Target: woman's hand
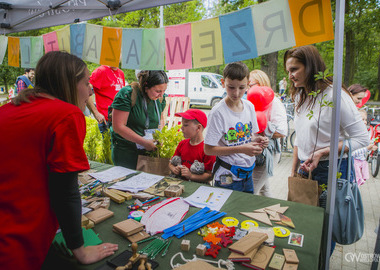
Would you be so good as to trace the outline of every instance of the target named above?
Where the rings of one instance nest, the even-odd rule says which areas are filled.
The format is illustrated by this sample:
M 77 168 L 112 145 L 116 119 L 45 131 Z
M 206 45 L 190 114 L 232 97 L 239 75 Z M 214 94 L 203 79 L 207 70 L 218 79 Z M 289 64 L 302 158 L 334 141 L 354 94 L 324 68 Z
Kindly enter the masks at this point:
M 148 140 L 147 139 L 145 145 L 144 143 L 144 148 L 148 151 L 153 151 L 157 149 L 156 145 L 156 141 L 152 139 Z
M 106 123 L 106 121 L 104 115 L 98 112 L 94 113 L 95 118 L 98 122 L 99 124 L 103 122 Z
M 310 173 L 317 167 L 320 160 L 323 155 L 323 151 L 322 149 L 315 152 L 313 156 L 312 154 L 305 162 L 300 165 L 302 166 L 300 166 L 303 171 Z
M 91 264 L 99 261 L 109 256 L 114 254 L 117 249 L 118 251 L 118 245 L 109 243 L 105 243 L 95 246 L 88 246 L 86 247 L 82 246 L 76 249 L 72 250 L 73 253 L 75 257 L 80 263 L 85 264 Z

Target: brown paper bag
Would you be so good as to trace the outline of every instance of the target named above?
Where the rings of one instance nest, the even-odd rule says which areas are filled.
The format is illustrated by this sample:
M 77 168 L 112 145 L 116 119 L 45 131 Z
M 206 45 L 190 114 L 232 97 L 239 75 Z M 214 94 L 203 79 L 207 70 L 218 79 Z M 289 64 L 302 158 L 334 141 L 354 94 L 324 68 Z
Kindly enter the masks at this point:
M 147 156 L 143 155 L 139 155 L 137 163 L 136 170 L 144 172 L 158 175 L 167 176 L 170 174 L 168 165 L 170 160 L 171 159 L 165 158 L 160 158 Z
M 309 179 L 302 178 L 301 176 L 293 177 L 288 177 L 288 201 L 303 203 L 308 205 L 317 206 L 319 202 L 318 187 L 318 182 L 310 179 L 310 173 L 309 175 Z

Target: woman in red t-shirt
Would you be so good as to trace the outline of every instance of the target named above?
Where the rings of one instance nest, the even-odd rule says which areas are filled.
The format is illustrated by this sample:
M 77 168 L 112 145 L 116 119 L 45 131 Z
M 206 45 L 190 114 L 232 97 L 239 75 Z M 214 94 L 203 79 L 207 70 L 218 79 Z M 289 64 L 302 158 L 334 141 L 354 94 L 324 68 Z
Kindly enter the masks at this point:
M 62 230 L 66 243 L 80 263 L 87 264 L 93 263 L 113 254 L 118 247 L 114 244 L 106 243 L 101 245 L 84 247 L 81 224 L 81 201 L 77 180 L 78 172 L 89 169 L 89 165 L 83 149 L 86 127 L 83 111 L 91 92 L 89 84 L 89 72 L 84 62 L 77 57 L 65 52 L 54 51 L 44 55 L 37 64 L 35 82 L 35 88 L 22 91 L 12 102 L 0 107 L 0 120 L 1 134 L 0 147 L 3 157 L 0 163 L 0 264 L 2 269 L 42 269 L 44 261 L 59 225 Z

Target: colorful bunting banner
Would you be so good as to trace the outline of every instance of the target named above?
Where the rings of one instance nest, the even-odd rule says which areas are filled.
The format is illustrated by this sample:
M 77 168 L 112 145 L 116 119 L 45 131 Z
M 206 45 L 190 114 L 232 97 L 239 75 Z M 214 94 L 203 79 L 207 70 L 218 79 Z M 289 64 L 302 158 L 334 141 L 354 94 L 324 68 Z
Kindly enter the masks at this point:
M 8 37 L 8 65 L 11 66 L 15 67 L 19 67 L 19 62 L 20 46 L 20 42 L 18 37 Z
M 186 69 L 192 69 L 191 40 L 191 24 L 189 23 L 187 24 L 172 26 L 165 27 L 166 67 L 167 70 Z
M 8 37 L 6 36 L 1 35 L 0 38 L 0 64 L 2 64 L 5 56 L 6 51 L 8 44 Z
M 252 8 L 252 13 L 255 35 L 261 37 L 256 40 L 258 55 L 262 55 L 281 50 L 281 49 L 295 46 L 295 41 L 290 13 L 289 9 L 288 2 L 283 0 L 270 0 L 272 1 L 265 2 Z
M 237 12 L 227 14 L 219 17 L 220 25 L 222 36 L 224 56 L 225 62 L 228 63 L 247 59 L 251 59 L 257 57 L 257 51 L 256 46 L 255 33 L 253 29 L 252 13 L 250 8 L 246 8 Z
M 122 60 L 121 67 L 127 69 L 140 69 L 141 54 L 142 40 L 142 33 L 143 29 L 123 29 L 122 38 Z
M 86 29 L 86 24 L 80 23 L 82 24 L 76 24 L 70 25 L 70 52 L 80 58 L 82 58 L 82 54 L 83 50 L 84 40 Z
M 31 55 L 31 67 L 35 68 L 40 58 L 43 56 L 44 52 L 43 44 L 43 40 L 42 36 L 39 36 L 35 37 L 31 37 L 32 52 Z
M 39 37 L 0 37 L 0 63 L 2 63 L 6 51 L 8 47 L 8 65 L 19 67 L 21 53 L 21 67 L 35 67 L 37 62 L 44 52 L 59 50 L 70 52 L 84 60 L 98 64 L 113 66 L 118 66 L 121 60 L 121 68 L 132 69 L 163 70 L 166 65 L 166 70 L 199 68 L 248 59 L 296 46 L 301 46 L 334 39 L 330 0 L 317 1 L 313 0 L 272 0 L 215 18 L 202 21 L 177 25 L 156 29 L 129 29 L 113 28 L 81 23 L 71 25 Z
M 59 48 L 60 51 L 65 51 L 70 53 L 71 52 L 70 45 L 70 26 L 67 26 L 63 28 L 56 31 Z
M 48 33 L 43 35 L 44 46 L 45 48 L 45 53 L 52 51 L 59 51 L 59 46 L 57 38 L 57 34 L 54 30 L 54 32 Z
M 302 46 L 329 40 L 332 40 L 334 37 L 332 21 L 331 5 L 329 0 L 322 1 L 298 0 L 289 0 L 289 6 L 291 14 L 293 26 L 294 33 L 296 42 L 296 46 Z
M 193 67 L 196 68 L 219 65 L 223 64 L 223 54 L 220 25 L 218 18 L 213 18 L 208 20 L 192 23 L 192 41 L 193 63 Z
M 106 65 L 114 67 L 119 67 L 121 49 L 122 37 L 122 30 L 121 28 L 117 28 L 103 27 L 102 46 L 101 51 L 100 64 L 102 65 Z
M 83 48 L 82 59 L 88 61 L 98 64 L 100 63 L 100 57 L 102 41 L 103 31 L 103 27 L 101 26 L 88 24 L 87 26 L 86 24 L 86 29 Z
M 144 29 L 142 36 L 142 50 L 141 48 L 142 53 L 141 58 L 140 69 L 145 70 L 164 70 L 164 57 L 165 47 L 164 49 L 165 43 L 164 41 L 165 37 L 165 31 L 163 27 L 158 29 Z

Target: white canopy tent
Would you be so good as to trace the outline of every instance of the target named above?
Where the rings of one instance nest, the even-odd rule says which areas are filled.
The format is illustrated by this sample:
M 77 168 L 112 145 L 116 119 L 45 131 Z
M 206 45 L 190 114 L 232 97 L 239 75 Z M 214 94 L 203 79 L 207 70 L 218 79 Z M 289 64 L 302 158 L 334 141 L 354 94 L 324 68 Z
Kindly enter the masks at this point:
M 6 0 L 0 3 L 0 18 L 2 18 L 0 22 L 0 34 L 4 34 L 48 27 L 79 22 L 97 18 L 149 8 L 159 6 L 188 1 L 190 0 Z

